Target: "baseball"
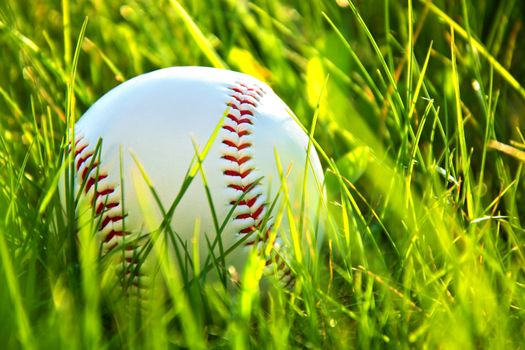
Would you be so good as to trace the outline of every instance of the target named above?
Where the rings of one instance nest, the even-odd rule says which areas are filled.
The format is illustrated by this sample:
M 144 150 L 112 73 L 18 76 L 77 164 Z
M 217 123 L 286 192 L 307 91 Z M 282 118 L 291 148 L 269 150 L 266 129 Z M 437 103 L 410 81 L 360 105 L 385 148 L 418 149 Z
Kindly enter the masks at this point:
M 323 180 L 323 173 L 318 156 L 306 133 L 297 123 L 290 108 L 264 83 L 248 75 L 226 70 L 200 67 L 172 67 L 141 75 L 118 86 L 99 99 L 76 123 L 68 151 L 73 189 L 79 199 L 76 210 L 77 218 L 87 214 L 91 216 L 101 258 L 107 260 L 128 282 L 128 286 L 143 288 L 158 260 L 159 250 L 146 248 L 162 238 L 166 244 L 170 262 L 193 276 L 197 267 L 201 274 L 215 275 L 216 265 L 224 267 L 224 274 L 234 270 L 241 276 L 249 253 L 255 249 L 266 262 L 265 269 L 274 271 L 276 277 L 286 285 L 293 279 L 285 256 L 296 244 L 289 233 L 290 222 L 303 215 L 306 221 L 300 241 L 316 245 L 316 216 Z M 198 256 L 193 255 L 194 247 L 198 247 Z

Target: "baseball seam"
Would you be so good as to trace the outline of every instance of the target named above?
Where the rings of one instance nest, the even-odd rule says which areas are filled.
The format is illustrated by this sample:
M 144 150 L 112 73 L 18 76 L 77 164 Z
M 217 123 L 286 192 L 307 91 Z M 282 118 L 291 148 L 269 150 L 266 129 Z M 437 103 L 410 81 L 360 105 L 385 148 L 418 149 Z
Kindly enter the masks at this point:
M 237 235 L 248 236 L 244 242 L 245 246 L 256 246 L 258 250 L 263 248 L 270 238 L 270 233 L 273 223 L 273 217 L 268 215 L 268 203 L 257 174 L 254 156 L 253 135 L 255 131 L 257 109 L 261 100 L 266 93 L 264 89 L 256 85 L 242 82 L 238 82 L 229 88 L 231 100 L 226 103 L 229 110 L 222 127 L 224 131 L 222 140 L 223 148 L 222 159 L 227 162 L 222 173 L 225 177 L 228 189 L 234 191 L 229 205 L 236 206 L 233 220 L 240 228 Z M 286 263 L 274 248 L 271 255 L 267 258 L 265 264 L 268 269 L 275 268 L 279 273 L 278 278 L 286 288 L 293 282 L 291 271 Z
M 141 273 L 139 261 L 140 246 L 133 241 L 132 232 L 125 230 L 124 221 L 127 215 L 123 209 L 121 202 L 121 195 L 118 184 L 109 181 L 108 172 L 104 170 L 97 158 L 98 153 L 89 143 L 83 135 L 79 135 L 75 141 L 74 163 L 77 176 L 81 183 L 80 189 L 88 201 L 93 212 L 93 221 L 97 225 L 96 234 L 101 246 L 101 256 L 106 256 L 114 252 L 117 247 L 122 247 L 122 252 L 119 272 L 125 287 L 133 286 L 139 290 L 142 286 L 145 276 Z
M 222 126 L 222 160 L 224 161 L 223 172 L 229 194 L 229 206 L 234 208 L 233 222 L 238 229 L 237 235 L 246 240 L 242 243 L 246 246 L 254 246 L 260 251 L 270 239 L 270 233 L 273 223 L 273 217 L 269 216 L 267 199 L 257 174 L 254 156 L 253 135 L 255 129 L 257 108 L 266 93 L 264 89 L 254 84 L 238 82 L 228 88 L 230 100 L 226 102 L 229 111 Z M 142 281 L 147 277 L 141 272 L 139 259 L 140 247 L 133 238 L 133 233 L 125 229 L 124 221 L 127 215 L 122 206 L 119 185 L 111 182 L 107 173 L 96 158 L 98 153 L 83 135 L 79 135 L 75 141 L 74 165 L 83 193 L 88 199 L 94 214 L 93 219 L 98 226 L 96 232 L 97 237 L 101 243 L 101 257 L 110 254 L 118 247 L 122 247 L 123 258 L 120 262 L 120 272 L 126 287 L 133 286 L 140 290 L 143 286 Z M 285 287 L 289 287 L 294 281 L 289 266 L 275 248 L 265 261 L 266 268 L 278 271 L 278 278 Z M 274 248 L 279 244 L 274 242 Z

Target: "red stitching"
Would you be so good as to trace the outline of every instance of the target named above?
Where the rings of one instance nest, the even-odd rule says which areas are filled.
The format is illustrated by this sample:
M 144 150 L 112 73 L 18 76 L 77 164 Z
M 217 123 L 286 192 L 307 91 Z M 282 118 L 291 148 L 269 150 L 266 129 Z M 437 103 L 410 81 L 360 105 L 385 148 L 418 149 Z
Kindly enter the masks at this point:
M 234 204 L 242 205 L 246 205 L 250 207 L 252 207 L 255 203 L 257 199 L 258 198 L 262 195 L 260 194 L 258 194 L 252 198 L 247 200 L 233 201 L 230 202 L 231 205 L 236 205 Z
M 265 207 L 265 204 L 262 204 L 255 212 L 251 213 L 244 213 L 240 214 L 235 217 L 237 219 L 242 219 L 253 218 L 254 220 L 258 220 Z M 251 209 L 251 206 L 248 207 Z
M 233 127 L 228 125 L 225 125 L 221 128 L 228 130 L 228 131 L 236 133 L 236 131 Z
M 254 125 L 255 119 L 255 111 L 264 92 L 261 88 L 241 82 L 229 88 L 232 92 L 231 99 L 227 104 L 231 109 L 238 112 L 227 114 L 227 119 L 223 129 L 236 134 L 237 142 L 224 137 L 222 143 L 231 148 L 221 157 L 230 162 L 223 172 L 225 176 L 236 179 L 226 187 L 240 192 L 238 200 L 232 200 L 229 205 L 247 206 L 250 211 L 241 213 L 234 217 L 234 220 L 242 220 L 253 219 L 248 226 L 243 227 L 237 232 L 242 235 L 249 235 L 263 228 L 262 226 L 265 222 L 262 217 L 267 204 L 263 202 L 255 207 L 258 200 L 263 194 L 259 190 L 255 190 L 255 182 L 245 183 L 243 182 L 254 170 L 253 168 L 247 169 L 240 169 L 243 164 L 251 160 L 251 156 L 241 151 L 251 148 L 253 143 L 245 141 L 244 137 L 251 134 L 249 128 L 241 127 L 242 124 Z M 266 266 L 274 264 L 278 270 L 284 271 L 280 278 L 287 287 L 292 283 L 291 272 L 286 263 L 278 254 L 269 258 L 265 261 Z M 261 235 L 245 241 L 244 246 L 253 246 L 262 241 L 264 242 L 269 240 L 271 228 L 271 223 Z M 241 195 L 246 197 L 241 200 Z
M 89 167 L 85 167 L 82 172 L 81 175 L 82 180 L 85 180 L 87 176 L 88 176 L 91 171 L 92 170 L 98 167 L 98 161 L 96 161 Z
M 251 119 L 247 118 L 238 118 L 233 114 L 228 112 L 227 117 L 233 121 L 238 125 L 243 124 L 248 124 L 253 125 L 253 123 Z M 230 106 L 234 109 L 238 109 L 238 107 Z M 253 114 L 249 114 L 250 115 L 253 116 Z M 247 114 L 245 114 L 245 115 L 249 115 Z M 241 115 L 242 117 L 242 114 Z
M 86 184 L 85 189 L 85 193 L 88 193 L 91 188 L 99 181 L 108 177 L 108 175 L 104 174 L 98 174 L 98 176 L 96 176 L 96 175 L 89 178 Z
M 99 230 L 101 230 L 107 226 L 110 222 L 114 222 L 121 221 L 123 220 L 125 216 L 123 215 L 117 215 L 115 216 L 105 216 L 102 221 L 100 225 Z
M 94 155 L 93 151 L 90 151 L 89 153 L 84 156 L 79 158 L 77 161 L 76 166 L 77 172 L 80 169 L 81 165 Z
M 118 202 L 108 203 L 102 202 L 101 204 L 100 202 L 96 209 L 96 213 L 97 215 L 101 214 L 104 209 L 110 209 L 119 206 L 119 204 Z
M 223 173 L 224 175 L 236 177 L 240 177 L 243 179 L 247 177 L 252 171 L 254 169 L 250 169 L 243 171 L 231 170 L 231 169 L 229 170 L 225 170 Z
M 99 191 L 96 192 L 94 197 L 93 199 L 95 203 L 100 197 L 108 195 L 114 192 L 116 190 L 113 188 L 108 188 L 104 190 L 103 190 L 99 192 Z
M 101 184 L 101 181 L 108 178 L 108 174 L 103 172 L 100 168 L 98 160 L 92 161 L 95 151 L 89 148 L 89 142 L 81 143 L 85 139 L 80 135 L 75 141 L 74 145 L 81 145 L 75 151 L 74 161 L 77 171 L 77 179 L 80 181 L 85 181 L 84 193 L 87 194 L 93 191 L 92 206 L 96 205 L 95 212 L 95 220 L 99 221 L 98 232 L 101 233 L 111 223 L 115 224 L 124 220 L 127 214 L 123 212 L 110 214 L 110 210 L 120 206 L 120 199 L 117 195 L 115 187 Z M 121 245 L 127 251 L 136 251 L 138 246 L 127 243 L 124 247 L 120 241 L 111 241 L 116 237 L 124 237 L 130 235 L 131 232 L 112 228 L 109 233 L 105 236 L 102 243 L 105 247 L 105 254 L 109 253 Z M 137 263 L 134 258 L 127 258 L 123 260 L 124 270 L 137 270 Z M 138 276 L 142 275 L 140 271 L 135 271 L 133 276 Z M 140 287 L 137 281 L 133 285 Z M 71 152 L 72 147 L 70 146 L 68 151 Z
M 250 100 L 246 98 L 242 98 L 237 96 L 236 94 L 232 94 L 231 97 L 235 99 L 241 104 L 248 104 L 254 107 L 256 106 L 256 102 Z
M 250 160 L 251 158 L 252 157 L 246 156 L 239 158 L 236 157 L 231 155 L 225 155 L 221 158 L 237 163 L 239 165 L 241 165 Z
M 82 146 L 81 146 L 77 148 L 76 147 L 75 156 L 76 157 L 88 146 L 87 144 Z M 78 140 L 77 143 L 79 142 Z
M 236 150 L 242 150 L 252 146 L 252 144 L 250 143 L 244 143 L 236 144 L 235 142 L 228 140 L 223 140 L 222 143 L 234 148 L 238 149 Z
M 237 152 L 250 148 L 252 146 L 251 142 L 245 142 L 243 138 L 252 133 L 244 128 L 240 129 L 242 124 L 253 125 L 255 116 L 252 108 L 257 108 L 259 99 L 263 95 L 262 91 L 259 87 L 253 86 L 241 82 L 229 89 L 232 91 L 231 100 L 226 104 L 233 110 L 237 110 L 239 117 L 232 113 L 228 113 L 227 118 L 234 123 L 224 124 L 223 129 L 236 134 L 238 140 L 237 142 L 224 138 L 222 143 L 237 150 Z M 251 160 L 251 156 L 243 153 L 233 154 L 229 153 L 222 156 L 222 158 L 233 163 L 231 166 L 223 171 L 224 176 L 233 177 L 239 179 L 232 184 L 228 184 L 227 187 L 240 191 L 245 194 L 250 193 L 255 187 L 253 182 L 244 185 L 243 180 L 255 170 L 253 168 L 245 169 L 241 169 L 241 165 Z M 256 208 L 252 208 L 262 193 L 253 193 L 250 197 L 243 200 L 231 201 L 230 205 L 243 205 L 248 206 L 250 212 L 238 214 L 234 219 L 237 220 L 253 219 L 255 224 L 239 229 L 239 234 L 249 234 L 259 229 L 262 224 L 261 216 L 266 206 L 265 202 L 261 204 Z M 247 241 L 245 245 L 254 245 L 255 241 Z
M 251 189 L 255 187 L 256 184 L 255 181 L 244 186 L 243 185 L 235 184 L 229 184 L 227 187 L 232 189 L 240 191 L 244 193 L 245 192 L 247 193 L 252 190 Z
M 245 219 L 253 217 L 251 213 L 242 213 L 244 214 L 240 214 L 235 217 L 235 219 Z
M 244 235 L 245 234 L 250 234 L 258 229 L 256 228 L 258 227 L 251 225 L 253 226 L 250 226 L 240 230 L 239 233 Z
M 253 218 L 257 220 L 263 211 L 266 205 L 263 203 L 252 215 Z
M 111 230 L 106 237 L 104 241 L 107 243 L 111 241 L 114 237 L 122 237 L 126 235 L 127 235 L 127 233 L 123 231 Z
M 225 124 L 222 128 L 238 135 L 238 137 L 241 137 L 252 134 L 247 130 L 243 130 L 239 131 L 235 130 L 232 126 L 226 125 Z

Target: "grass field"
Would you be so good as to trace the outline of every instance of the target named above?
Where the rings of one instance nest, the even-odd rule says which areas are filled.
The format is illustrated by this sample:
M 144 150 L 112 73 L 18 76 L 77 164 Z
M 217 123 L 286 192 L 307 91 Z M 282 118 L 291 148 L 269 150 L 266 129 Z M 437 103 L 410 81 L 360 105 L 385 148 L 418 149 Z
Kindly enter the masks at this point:
M 139 0 L 115 1 L 3 0 L 0 6 L 0 343 L 3 348 L 49 349 L 104 348 L 360 348 L 525 349 L 525 283 L 524 174 L 525 73 L 524 4 L 517 0 L 415 0 L 335 1 Z M 77 240 L 63 217 L 57 188 L 66 132 L 66 121 L 74 121 L 104 93 L 131 77 L 160 67 L 195 65 L 223 67 L 251 74 L 269 83 L 308 129 L 316 120 L 315 137 L 326 173 L 326 219 L 324 241 L 309 267 L 293 260 L 298 279 L 293 290 L 271 287 L 268 296 L 251 287 L 234 291 L 212 284 L 177 290 L 170 307 L 148 316 L 141 322 L 119 323 L 117 313 L 104 298 L 96 268 L 75 253 Z

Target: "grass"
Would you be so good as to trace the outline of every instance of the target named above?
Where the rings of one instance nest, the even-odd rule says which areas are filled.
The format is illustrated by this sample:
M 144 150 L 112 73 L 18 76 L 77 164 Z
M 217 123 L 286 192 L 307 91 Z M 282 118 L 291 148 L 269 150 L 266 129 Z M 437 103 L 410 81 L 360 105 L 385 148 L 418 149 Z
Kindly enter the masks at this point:
M 175 1 L 130 0 L 125 2 L 50 0 L 4 1 L 0 5 L 0 290 L 0 340 L 5 348 L 207 348 L 522 348 L 525 331 L 525 269 L 523 213 L 523 127 L 525 104 L 522 28 L 525 6 L 517 0 L 485 1 L 462 0 L 378 1 Z M 68 121 L 73 122 L 107 90 L 140 73 L 174 65 L 203 65 L 225 67 L 254 75 L 268 82 L 314 135 L 313 147 L 321 154 L 326 171 L 327 209 L 324 242 L 309 261 L 297 257 L 291 261 L 299 281 L 291 291 L 274 286 L 263 296 L 254 286 L 232 291 L 211 283 L 196 283 L 184 290 L 175 287 L 182 281 L 170 281 L 169 297 L 174 301 L 167 310 L 159 308 L 141 323 L 121 323 L 116 309 L 105 300 L 92 248 L 78 251 L 74 228 L 62 215 L 57 189 Z M 257 258 L 249 259 L 249 270 L 258 273 Z M 92 239 L 88 231 L 79 233 L 82 242 Z M 162 273 L 176 275 L 169 263 Z M 246 275 L 246 287 L 258 279 Z M 309 233 L 300 222 L 293 226 Z

